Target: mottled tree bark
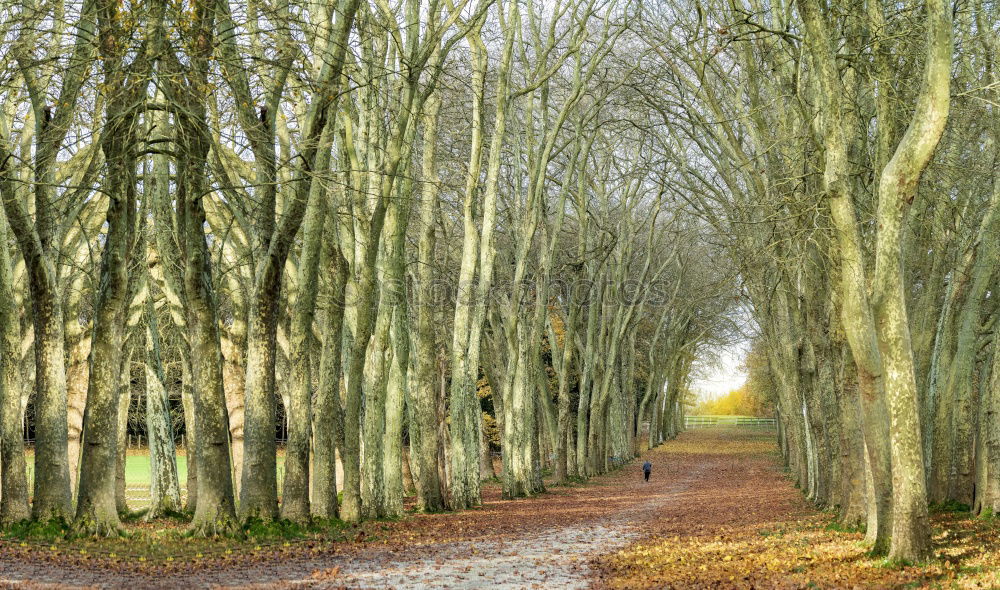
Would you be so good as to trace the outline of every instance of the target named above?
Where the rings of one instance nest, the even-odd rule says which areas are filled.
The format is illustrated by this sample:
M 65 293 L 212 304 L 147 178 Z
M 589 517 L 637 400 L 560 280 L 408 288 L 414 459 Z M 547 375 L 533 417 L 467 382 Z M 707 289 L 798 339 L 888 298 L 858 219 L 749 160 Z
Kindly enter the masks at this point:
M 345 291 L 347 280 L 347 263 L 337 246 L 327 255 L 331 281 L 324 333 L 323 350 L 319 369 L 320 383 L 314 407 L 313 493 L 311 507 L 313 516 L 321 518 L 333 518 L 338 516 L 338 506 L 336 472 L 336 448 L 344 449 L 344 421 L 341 403 L 341 377 Z
M 57 157 L 75 116 L 75 106 L 93 60 L 93 48 L 98 4 L 97 0 L 88 0 L 81 4 L 73 49 L 60 73 L 61 87 L 55 100 L 56 108 L 49 107 L 49 98 L 35 78 L 35 28 L 22 28 L 12 47 L 31 99 L 35 123 L 34 178 L 34 219 L 30 217 L 15 194 L 6 191 L 2 196 L 7 217 L 24 259 L 31 298 L 34 327 L 36 410 L 35 474 L 32 517 L 39 520 L 70 517 L 72 494 L 70 482 L 67 445 L 68 439 L 63 309 L 55 262 L 57 224 L 55 199 Z
M 146 351 L 145 364 L 146 394 L 146 425 L 150 455 L 150 507 L 145 517 L 149 520 L 181 511 L 181 501 L 174 435 L 167 391 L 165 385 L 161 358 L 159 328 L 150 285 L 146 310 L 147 320 L 145 346 Z
M 892 540 L 889 553 L 891 560 L 920 562 L 932 555 L 918 402 L 904 288 L 901 250 L 904 213 L 915 196 L 920 177 L 930 160 L 943 132 L 949 112 L 952 41 L 951 8 L 944 0 L 927 0 L 927 58 L 924 84 L 911 122 L 880 178 L 877 215 L 879 231 L 877 236 L 875 274 L 873 282 L 873 302 L 880 351 L 884 360 L 885 384 L 891 415 L 890 432 L 892 445 L 893 517 Z
M 150 63 L 145 55 L 139 55 L 129 68 L 123 64 L 127 45 L 115 41 L 130 33 L 122 27 L 123 20 L 119 5 L 103 1 L 98 8 L 99 35 L 105 92 L 109 92 L 105 125 L 101 138 L 106 164 L 104 191 L 110 199 L 106 220 L 107 230 L 101 260 L 99 286 L 95 303 L 86 407 L 84 412 L 79 486 L 74 530 L 81 535 L 117 536 L 120 531 L 115 485 L 119 453 L 119 411 L 121 379 L 121 365 L 129 287 L 129 271 L 137 246 L 136 234 L 137 188 L 136 159 L 132 147 L 140 131 L 139 111 L 134 106 L 144 94 Z
M 420 204 L 420 228 L 419 232 L 415 314 L 416 318 L 415 341 L 415 372 L 409 392 L 412 400 L 411 413 L 413 417 L 411 432 L 411 457 L 415 463 L 418 509 L 424 512 L 438 512 L 446 509 L 446 498 L 439 479 L 438 452 L 438 429 L 436 369 L 438 348 L 434 331 L 435 306 L 440 304 L 434 297 L 437 212 L 438 208 L 439 182 L 436 171 L 435 147 L 437 118 L 441 102 L 433 95 L 425 104 L 422 163 L 422 188 Z M 473 122 L 478 121 L 479 101 L 474 101 Z M 473 138 L 473 150 L 482 143 Z M 478 127 L 474 127 L 473 134 L 482 133 Z M 460 291 L 459 297 L 471 296 Z M 479 88 L 478 83 L 474 83 L 473 88 Z M 479 160 L 472 159 L 473 166 Z
M 117 375 L 115 395 L 119 400 L 117 409 L 116 422 L 116 454 L 114 462 L 114 503 L 119 516 L 127 516 L 130 512 L 127 499 L 126 470 L 129 438 L 128 431 L 128 420 L 132 394 L 131 377 L 127 369 L 131 366 L 132 350 L 127 344 L 127 339 L 122 337 L 122 347 L 127 348 L 119 353 L 117 360 Z
M 805 24 L 810 50 L 817 64 L 826 112 L 835 118 L 826 123 L 826 150 L 823 185 L 830 203 L 831 215 L 835 225 L 841 269 L 842 322 L 857 366 L 865 439 L 868 452 L 868 463 L 873 475 L 875 493 L 869 515 L 878 525 L 869 528 L 869 537 L 874 543 L 874 551 L 879 554 L 888 550 L 890 534 L 891 480 L 889 433 L 889 411 L 882 386 L 882 361 L 877 344 L 874 319 L 867 293 L 867 283 L 854 206 L 851 200 L 847 155 L 848 143 L 844 108 L 841 102 L 845 89 L 837 71 L 825 16 L 815 0 L 798 0 Z
M 281 512 L 281 518 L 304 523 L 310 518 L 309 477 L 310 439 L 312 432 L 312 400 L 313 396 L 311 354 L 312 331 L 318 292 L 319 268 L 323 230 L 329 205 L 325 200 L 333 198 L 329 183 L 324 182 L 323 175 L 329 174 L 331 131 L 328 127 L 322 135 L 316 161 L 317 177 L 312 180 L 310 200 L 306 210 L 302 226 L 302 250 L 299 257 L 298 272 L 298 290 L 292 313 L 291 342 L 291 388 L 288 418 L 289 436 L 286 453 Z
M 84 327 L 80 322 L 80 306 L 83 293 L 84 274 L 80 273 L 72 282 L 64 304 L 65 314 L 64 336 L 68 355 L 66 372 L 67 376 L 67 411 L 68 441 L 67 452 L 70 471 L 70 483 L 75 497 L 78 486 L 82 432 L 89 377 L 89 363 L 91 348 L 91 323 Z
M 191 21 L 192 38 L 196 40 L 186 67 L 170 54 L 161 62 L 171 83 L 164 86 L 167 97 L 181 107 L 176 114 L 177 140 L 177 243 L 181 245 L 186 316 L 191 361 L 197 480 L 195 512 L 190 529 L 193 535 L 206 536 L 236 532 L 236 515 L 232 479 L 228 416 L 225 399 L 217 305 L 209 248 L 205 233 L 206 217 L 203 201 L 207 185 L 207 158 L 210 147 L 206 117 L 206 97 L 209 87 L 207 80 L 214 25 L 214 9 L 206 5 L 195 5 Z M 174 78 L 182 75 L 187 79 L 183 81 Z
M 244 290 L 234 272 L 230 273 L 228 279 L 230 286 L 230 301 L 233 316 L 231 325 L 223 327 L 225 331 L 221 342 L 224 365 L 223 369 L 224 387 L 229 424 L 234 487 L 234 493 L 239 496 L 242 479 L 245 419 L 246 375 L 245 355 L 247 347 L 247 329 Z
M 21 338 L 20 321 L 15 303 L 8 245 L 7 224 L 6 217 L 0 208 L 0 528 L 30 517 L 23 434 L 23 407 L 21 401 L 22 379 L 19 365 Z M 6 165 L 0 165 L 0 191 L 7 192 L 13 190 L 8 178 Z M 5 148 L 0 147 L 0 161 L 6 162 Z

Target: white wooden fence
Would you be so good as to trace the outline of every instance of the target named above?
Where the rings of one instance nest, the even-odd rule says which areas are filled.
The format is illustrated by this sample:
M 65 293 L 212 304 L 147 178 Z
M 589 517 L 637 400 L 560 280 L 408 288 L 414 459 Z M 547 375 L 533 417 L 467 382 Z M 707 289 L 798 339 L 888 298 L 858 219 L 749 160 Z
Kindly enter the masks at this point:
M 763 428 L 776 428 L 776 420 L 773 418 L 764 418 L 745 416 L 685 416 L 685 426 L 688 428 L 699 428 L 717 426 L 729 426 Z

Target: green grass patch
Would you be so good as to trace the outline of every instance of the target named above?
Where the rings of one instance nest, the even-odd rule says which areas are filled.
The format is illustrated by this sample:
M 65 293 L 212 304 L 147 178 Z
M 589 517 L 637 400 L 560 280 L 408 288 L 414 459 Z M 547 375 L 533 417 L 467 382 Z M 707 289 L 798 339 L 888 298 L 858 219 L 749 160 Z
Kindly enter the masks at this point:
M 339 534 L 349 527 L 348 524 L 338 519 L 317 520 L 305 525 L 286 520 L 281 520 L 266 522 L 256 519 L 243 525 L 243 530 L 247 538 L 254 541 L 293 540 L 300 540 L 319 535 Z
M 62 519 L 52 519 L 48 521 L 42 521 L 26 520 L 15 523 L 8 527 L 5 533 L 4 537 L 10 540 L 28 541 L 37 542 L 49 542 L 64 539 L 69 530 L 68 523 Z
M 565 482 L 561 484 L 557 483 L 553 483 L 552 485 L 560 485 L 568 487 L 573 487 L 587 484 L 590 481 L 585 477 L 577 475 L 568 476 Z
M 3 539 L 31 553 L 48 555 L 54 558 L 70 556 L 97 560 L 97 563 L 129 563 L 133 565 L 165 565 L 216 559 L 229 560 L 240 556 L 247 558 L 268 553 L 292 551 L 304 544 L 311 549 L 351 540 L 357 533 L 354 527 L 338 519 L 315 520 L 305 525 L 297 524 L 286 520 L 267 523 L 258 521 L 244 525 L 240 535 L 229 538 L 197 538 L 188 535 L 189 516 L 181 514 L 145 521 L 141 512 L 132 513 L 123 524 L 124 536 L 115 538 L 73 537 L 71 528 L 63 520 L 41 523 L 29 521 L 15 524 L 5 532 Z M 378 530 L 378 524 L 362 525 L 370 530 Z
M 963 503 L 953 500 L 949 500 L 943 503 L 930 505 L 929 510 L 932 513 L 963 513 L 970 512 L 971 508 L 968 504 Z
M 127 454 L 125 471 L 126 487 L 126 500 L 131 509 L 141 509 L 149 506 L 150 500 L 151 465 L 149 452 L 145 449 L 130 449 Z M 186 454 L 181 450 L 176 456 L 179 482 L 182 498 L 186 498 L 187 492 L 187 467 Z M 34 451 L 29 449 L 26 453 L 28 489 L 32 489 L 34 477 Z M 279 450 L 277 457 L 277 480 L 279 484 L 283 480 L 285 455 L 284 450 Z
M 850 525 L 840 522 L 839 520 L 833 519 L 823 528 L 828 531 L 847 533 L 866 533 L 866 526 L 862 524 L 856 525 Z

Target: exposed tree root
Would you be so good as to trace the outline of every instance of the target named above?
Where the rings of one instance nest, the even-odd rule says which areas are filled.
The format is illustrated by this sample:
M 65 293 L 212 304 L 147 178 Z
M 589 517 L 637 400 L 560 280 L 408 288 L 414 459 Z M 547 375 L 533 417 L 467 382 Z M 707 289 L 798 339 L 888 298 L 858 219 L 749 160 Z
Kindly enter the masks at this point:
M 92 514 L 82 518 L 78 518 L 74 521 L 69 533 L 73 537 L 98 537 L 109 538 L 126 537 L 129 536 L 122 526 L 116 514 L 112 517 L 99 517 Z
M 231 518 L 196 518 L 191 524 L 185 533 L 189 536 L 200 538 L 227 537 L 243 537 L 243 531 L 236 520 Z
M 155 519 L 177 517 L 184 517 L 185 515 L 180 506 L 170 502 L 162 503 L 155 507 L 150 507 L 147 511 L 142 520 L 145 522 L 149 522 Z

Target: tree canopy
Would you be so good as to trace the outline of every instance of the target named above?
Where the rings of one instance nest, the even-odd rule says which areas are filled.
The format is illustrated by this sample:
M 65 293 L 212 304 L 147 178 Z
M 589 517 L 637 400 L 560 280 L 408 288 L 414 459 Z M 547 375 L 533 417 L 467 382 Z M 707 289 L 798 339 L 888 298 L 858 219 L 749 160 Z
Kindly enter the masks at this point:
M 121 479 L 126 435 L 142 435 L 153 455 L 153 516 L 185 507 L 195 535 L 231 534 L 246 522 L 340 517 L 347 521 L 399 516 L 408 491 L 425 512 L 476 506 L 497 451 L 504 497 L 537 495 L 550 466 L 558 482 L 597 474 L 682 430 L 692 369 L 702 357 L 741 340 L 753 344 L 749 400 L 775 404 L 782 455 L 807 496 L 851 524 L 866 523 L 873 548 L 900 560 L 921 560 L 929 553 L 928 503 L 961 502 L 987 514 L 1000 508 L 1000 357 L 996 335 L 1000 188 L 998 157 L 998 6 L 993 2 L 691 2 L 645 3 L 628 0 L 388 0 L 286 1 L 5 0 L 0 6 L 0 331 L 0 523 L 65 518 L 82 534 L 117 535 L 126 505 Z M 187 453 L 187 482 L 178 482 L 175 453 L 182 434 Z M 34 443 L 32 492 L 26 475 L 25 432 Z

